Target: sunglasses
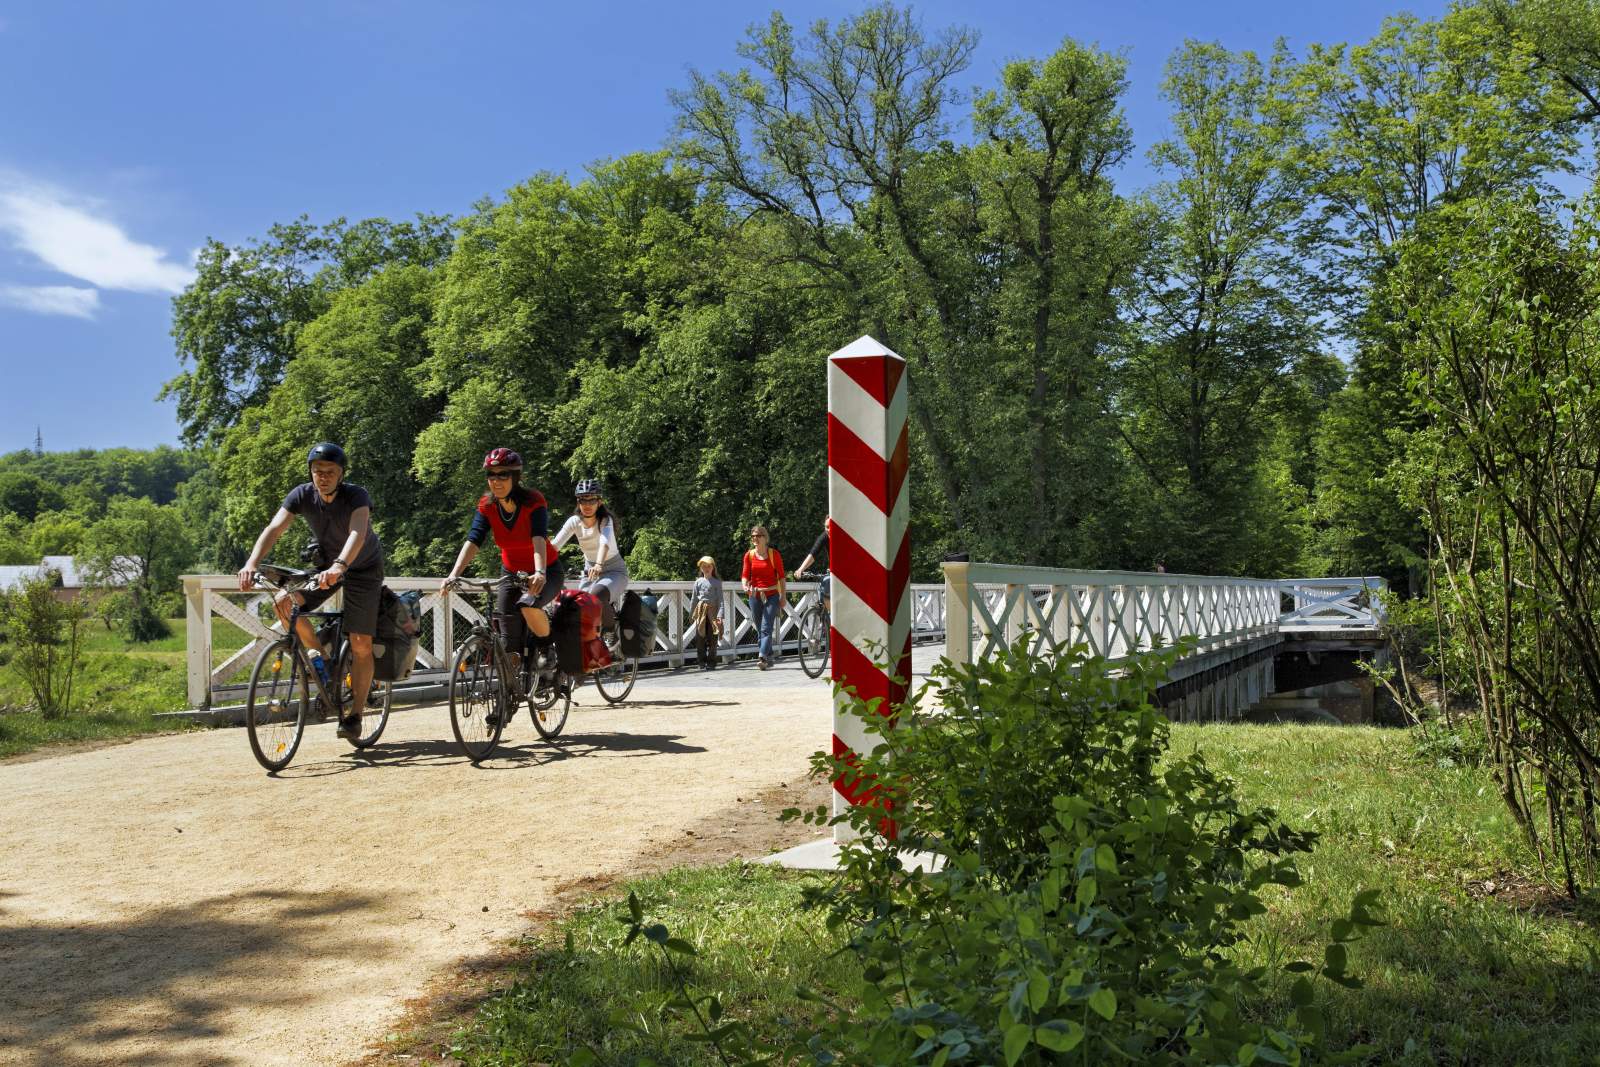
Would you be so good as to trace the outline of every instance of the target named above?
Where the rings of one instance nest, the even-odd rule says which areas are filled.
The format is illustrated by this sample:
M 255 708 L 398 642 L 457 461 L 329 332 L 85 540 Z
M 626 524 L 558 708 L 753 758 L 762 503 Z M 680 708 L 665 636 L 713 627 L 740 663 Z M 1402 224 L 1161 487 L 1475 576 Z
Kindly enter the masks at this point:
M 752 540 L 762 540 L 767 538 L 767 535 L 763 534 L 752 534 L 751 537 Z
M 601 498 L 594 496 L 577 497 L 577 504 L 598 504 L 601 502 Z
M 486 473 L 489 480 L 508 480 L 514 475 L 509 471 L 501 471 L 491 470 Z

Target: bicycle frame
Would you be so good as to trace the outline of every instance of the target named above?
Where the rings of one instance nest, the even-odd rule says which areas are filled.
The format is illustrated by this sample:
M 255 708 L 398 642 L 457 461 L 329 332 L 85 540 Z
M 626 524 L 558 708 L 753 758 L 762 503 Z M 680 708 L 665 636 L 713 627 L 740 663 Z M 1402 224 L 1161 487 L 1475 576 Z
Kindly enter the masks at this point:
M 342 611 L 305 610 L 292 596 L 307 586 L 290 587 L 287 583 L 277 583 L 268 576 L 258 574 L 257 583 L 271 590 L 290 594 L 291 609 L 286 631 L 296 658 L 309 683 L 315 687 L 319 697 L 319 706 L 342 716 L 345 705 L 339 694 L 339 686 L 335 684 L 331 693 L 310 662 L 309 651 L 297 631 L 297 624 L 300 619 L 321 619 L 330 620 L 335 629 L 332 654 L 334 659 L 329 667 L 331 680 L 341 660 L 345 641 Z M 328 650 L 324 649 L 324 663 L 328 664 Z

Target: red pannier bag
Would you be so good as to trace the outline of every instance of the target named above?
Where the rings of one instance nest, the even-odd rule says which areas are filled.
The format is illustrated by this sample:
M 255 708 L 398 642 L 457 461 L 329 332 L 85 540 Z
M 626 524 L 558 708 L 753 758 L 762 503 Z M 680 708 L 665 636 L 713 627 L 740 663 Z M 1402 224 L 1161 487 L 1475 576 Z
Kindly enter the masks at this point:
M 600 634 L 602 608 L 600 600 L 592 594 L 577 590 L 562 590 L 553 601 L 552 628 L 561 669 L 570 674 L 588 673 L 607 667 L 612 660 Z

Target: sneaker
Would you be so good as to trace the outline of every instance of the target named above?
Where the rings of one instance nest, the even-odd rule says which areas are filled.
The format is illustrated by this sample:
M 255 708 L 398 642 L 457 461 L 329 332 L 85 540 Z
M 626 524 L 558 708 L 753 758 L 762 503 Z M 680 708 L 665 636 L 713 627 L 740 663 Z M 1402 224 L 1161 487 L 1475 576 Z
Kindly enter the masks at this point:
M 358 740 L 361 736 L 361 717 L 357 715 L 348 715 L 340 718 L 336 736 L 352 740 Z
M 758 668 L 763 671 L 770 669 L 770 662 L 764 658 L 758 659 Z

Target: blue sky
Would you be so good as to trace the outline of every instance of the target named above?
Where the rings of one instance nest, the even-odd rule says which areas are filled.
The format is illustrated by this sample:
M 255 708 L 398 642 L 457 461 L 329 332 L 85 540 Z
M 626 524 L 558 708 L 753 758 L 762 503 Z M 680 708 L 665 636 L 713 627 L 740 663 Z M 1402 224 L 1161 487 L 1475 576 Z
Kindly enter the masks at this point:
M 37 425 L 49 450 L 176 443 L 174 409 L 154 396 L 179 368 L 168 333 L 171 295 L 185 284 L 194 252 L 208 236 L 236 244 L 292 217 L 404 217 L 418 211 L 458 214 L 542 169 L 577 174 L 593 160 L 659 147 L 672 129 L 667 90 L 684 85 L 686 70 L 731 67 L 743 29 L 777 7 L 798 25 L 860 11 L 857 3 L 424 3 L 330 0 L 319 3 L 0 2 L 0 233 L 0 453 L 32 445 Z M 1165 130 L 1158 87 L 1165 59 L 1188 37 L 1264 51 L 1281 35 L 1299 52 L 1310 42 L 1366 40 L 1398 6 L 1365 0 L 1328 4 L 1227 0 L 1206 4 L 1168 0 L 963 4 L 946 0 L 915 5 L 928 28 L 963 23 L 982 35 L 966 87 L 989 87 L 1005 60 L 1049 54 L 1065 35 L 1128 54 L 1131 85 L 1126 104 L 1140 151 L 1118 181 L 1131 191 L 1153 181 L 1142 154 Z M 1407 8 L 1430 18 L 1445 8 L 1436 1 Z

